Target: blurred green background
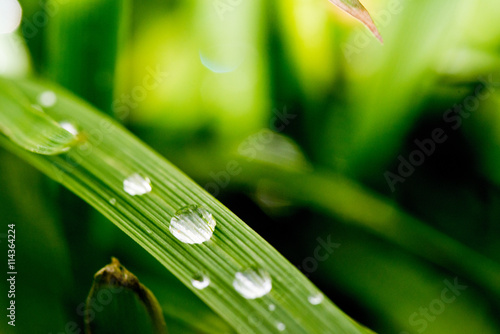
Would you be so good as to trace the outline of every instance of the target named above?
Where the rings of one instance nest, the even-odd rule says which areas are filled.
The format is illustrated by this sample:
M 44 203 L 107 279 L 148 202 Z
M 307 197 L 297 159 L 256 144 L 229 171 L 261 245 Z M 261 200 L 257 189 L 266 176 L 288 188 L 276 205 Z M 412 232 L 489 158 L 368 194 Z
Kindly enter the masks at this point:
M 385 41 L 382 46 L 363 25 L 325 0 L 216 0 L 212 1 L 22 0 L 23 22 L 16 34 L 0 36 L 0 76 L 15 77 L 34 76 L 56 81 L 117 119 L 224 203 L 299 268 L 348 315 L 379 333 L 500 333 L 500 104 L 500 3 L 496 0 L 364 0 Z M 0 150 L 0 215 L 4 224 L 0 246 L 6 255 L 5 224 L 16 222 L 18 258 L 18 333 L 70 333 L 66 327 L 72 320 L 82 327 L 81 306 L 91 286 L 93 274 L 115 256 L 155 293 L 163 307 L 170 333 L 233 333 L 232 329 L 150 256 L 91 207 L 4 149 Z M 443 295 L 443 289 L 455 281 L 467 286 L 450 303 Z M 339 244 L 329 257 L 319 259 L 315 251 L 326 240 Z M 0 332 L 13 331 L 2 320 Z M 1 292 L 7 290 L 4 279 L 0 285 Z

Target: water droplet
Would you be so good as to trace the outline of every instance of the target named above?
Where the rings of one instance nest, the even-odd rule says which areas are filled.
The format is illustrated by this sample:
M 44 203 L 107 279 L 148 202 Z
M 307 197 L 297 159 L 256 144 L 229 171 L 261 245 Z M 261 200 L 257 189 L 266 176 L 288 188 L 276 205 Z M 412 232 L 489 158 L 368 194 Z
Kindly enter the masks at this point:
M 169 230 L 177 239 L 185 243 L 192 244 L 199 244 L 209 240 L 212 236 L 215 229 L 216 223 L 211 213 L 196 205 L 189 205 L 179 210 L 171 220 Z
M 308 298 L 309 303 L 313 305 L 317 305 L 321 303 L 322 302 L 324 298 L 323 294 L 322 294 L 318 292 L 318 293 L 311 295 Z
M 116 203 L 116 199 L 115 198 L 111 198 L 109 201 L 109 202 L 111 205 L 115 205 Z
M 78 133 L 78 131 L 75 126 L 71 123 L 66 121 L 63 121 L 59 123 L 60 126 L 67 131 L 76 136 Z
M 242 272 L 238 272 L 235 274 L 235 278 L 233 282 L 233 286 L 241 295 L 247 299 L 254 299 L 259 298 L 265 295 L 271 291 L 272 287 L 272 281 L 270 276 L 265 270 L 261 269 L 248 269 Z
M 270 304 L 268 307 L 269 311 L 274 311 L 276 307 L 275 306 L 274 304 Z
M 21 21 L 22 15 L 22 8 L 17 0 L 2 0 L 0 3 L 0 34 L 5 34 L 14 32 L 19 26 Z
M 57 101 L 57 97 L 55 93 L 52 91 L 43 91 L 38 97 L 38 101 L 42 106 L 46 107 L 50 107 L 54 106 Z
M 134 173 L 127 178 L 123 181 L 123 185 L 124 191 L 133 196 L 138 195 L 142 195 L 148 193 L 152 190 L 151 182 L 149 178 L 145 177 L 145 178 L 138 174 L 139 173 Z
M 280 322 L 279 321 L 276 325 L 277 329 L 280 331 L 284 331 L 286 329 L 286 325 L 284 323 Z
M 202 273 L 198 273 L 192 278 L 191 282 L 193 286 L 197 289 L 201 290 L 209 286 L 210 282 L 210 281 L 209 277 Z

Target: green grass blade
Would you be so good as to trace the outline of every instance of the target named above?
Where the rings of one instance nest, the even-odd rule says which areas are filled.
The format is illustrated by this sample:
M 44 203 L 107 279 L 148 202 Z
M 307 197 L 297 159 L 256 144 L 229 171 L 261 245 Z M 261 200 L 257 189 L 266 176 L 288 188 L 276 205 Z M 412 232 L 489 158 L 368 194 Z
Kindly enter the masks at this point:
M 0 96 L 0 107 L 3 111 L 0 115 L 0 130 L 15 143 L 26 150 L 40 154 L 48 155 L 59 154 L 69 150 L 71 146 L 76 140 L 75 136 L 63 128 L 46 114 L 35 108 L 26 96 L 16 88 L 9 85 L 4 81 L 0 79 L 0 88 L 2 92 Z
M 20 148 L 5 137 L 0 136 L 0 143 L 67 187 L 107 217 L 151 254 L 240 333 L 277 333 L 277 323 L 283 323 L 289 333 L 364 333 L 370 332 L 344 314 L 327 298 L 317 306 L 308 302 L 308 297 L 318 292 L 314 285 L 272 247 L 230 211 L 172 165 L 143 144 L 110 118 L 93 110 L 90 106 L 76 100 L 58 88 L 51 87 L 58 95 L 57 104 L 45 111 L 56 121 L 66 120 L 73 122 L 84 140 L 65 154 L 50 156 L 34 154 Z M 217 222 L 212 240 L 199 245 L 193 245 L 180 242 L 168 230 L 170 220 L 180 208 L 192 204 L 201 205 L 211 213 Z M 249 267 L 261 267 L 272 276 L 272 291 L 261 298 L 251 300 L 243 298 L 233 287 L 234 274 Z M 152 191 L 142 196 L 131 196 L 123 190 L 123 180 L 134 173 L 140 173 L 152 180 Z M 26 81 L 14 82 L 32 99 L 45 90 L 47 86 Z M 203 271 L 210 277 L 211 285 L 200 291 L 192 286 L 191 279 L 198 271 Z M 275 305 L 275 311 L 268 310 L 270 303 Z M 3 109 L 0 113 L 9 112 Z
M 111 114 L 111 109 L 113 94 L 116 63 L 128 30 L 129 17 L 131 1 L 127 0 L 84 0 L 68 2 L 60 6 L 58 0 L 50 0 L 48 5 L 58 8 L 58 12 L 50 21 L 46 30 L 46 54 L 44 67 L 47 76 L 91 103 L 104 112 Z
M 497 262 L 413 217 L 398 208 L 391 201 L 368 190 L 359 184 L 339 174 L 316 171 L 312 173 L 307 171 L 295 171 L 285 168 L 258 161 L 249 162 L 244 159 L 238 159 L 238 164 L 243 169 L 252 171 L 252 173 L 241 173 L 232 180 L 247 185 L 255 184 L 255 180 L 268 181 L 273 190 L 278 196 L 295 202 L 309 205 L 323 212 L 346 221 L 353 225 L 380 237 L 428 261 L 453 272 L 476 283 L 496 296 L 500 296 L 500 264 Z

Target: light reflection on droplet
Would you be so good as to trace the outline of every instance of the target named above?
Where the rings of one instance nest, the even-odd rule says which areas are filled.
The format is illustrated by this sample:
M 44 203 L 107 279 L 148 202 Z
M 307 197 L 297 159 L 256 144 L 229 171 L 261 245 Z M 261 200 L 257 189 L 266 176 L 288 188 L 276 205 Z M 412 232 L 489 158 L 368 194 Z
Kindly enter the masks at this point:
M 265 270 L 261 269 L 247 269 L 247 270 L 240 272 L 235 273 L 235 278 L 233 282 L 233 286 L 244 298 L 249 299 L 254 299 L 259 298 L 267 294 L 271 291 L 272 287 L 272 280 L 269 274 Z
M 216 223 L 211 213 L 204 209 L 196 205 L 189 205 L 176 212 L 170 223 L 169 230 L 176 238 L 182 242 L 189 244 L 199 244 L 208 241 L 212 236 L 215 229 Z
M 38 102 L 44 107 L 50 107 L 54 106 L 57 101 L 57 97 L 55 93 L 52 91 L 43 91 L 38 97 Z
M 123 187 L 124 191 L 133 196 L 139 195 L 143 195 L 150 192 L 152 189 L 152 187 L 150 179 L 142 176 L 137 173 L 135 173 L 126 178 L 123 182 Z
M 78 131 L 76 127 L 71 123 L 67 121 L 63 121 L 58 124 L 62 127 L 62 128 L 74 135 L 78 135 Z
M 210 285 L 210 280 L 208 276 L 202 273 L 197 273 L 199 274 L 194 275 L 191 281 L 192 285 L 197 289 L 201 290 L 204 289 Z
M 323 301 L 324 297 L 324 295 L 323 294 L 318 292 L 318 293 L 311 295 L 308 298 L 309 303 L 313 305 L 317 305 L 321 303 Z

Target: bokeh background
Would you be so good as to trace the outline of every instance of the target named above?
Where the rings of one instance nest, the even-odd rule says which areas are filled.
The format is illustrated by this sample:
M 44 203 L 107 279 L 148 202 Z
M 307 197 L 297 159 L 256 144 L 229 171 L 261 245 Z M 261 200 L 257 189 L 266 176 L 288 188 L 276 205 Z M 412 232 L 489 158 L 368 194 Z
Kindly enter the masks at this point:
M 171 0 L 129 1 L 107 0 L 22 0 L 23 18 L 20 28 L 13 34 L 0 36 L 0 76 L 34 76 L 55 81 L 117 119 L 224 203 L 307 275 L 326 295 L 351 317 L 379 333 L 500 333 L 498 314 L 500 308 L 500 3 L 496 0 L 363 0 L 385 40 L 381 45 L 363 25 L 325 0 Z M 91 286 L 93 274 L 115 256 L 155 293 L 163 307 L 170 333 L 233 333 L 232 329 L 149 255 L 91 207 L 4 149 L 0 150 L 0 215 L 3 224 L 16 222 L 18 258 L 18 333 L 67 333 L 67 322 L 82 324 L 81 307 Z M 462 286 L 451 303 L 443 300 L 443 290 L 456 281 Z M 327 258 L 318 258 L 315 251 L 327 242 L 336 244 Z M 2 320 L 0 332 L 12 331 Z

